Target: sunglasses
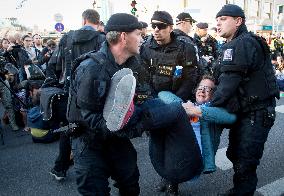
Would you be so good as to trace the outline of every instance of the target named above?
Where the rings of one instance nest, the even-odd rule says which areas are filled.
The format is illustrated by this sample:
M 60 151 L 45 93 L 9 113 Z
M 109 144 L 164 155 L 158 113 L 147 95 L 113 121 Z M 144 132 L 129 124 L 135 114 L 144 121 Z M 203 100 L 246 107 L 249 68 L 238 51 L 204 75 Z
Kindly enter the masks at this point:
M 183 22 L 189 22 L 192 26 L 192 21 L 190 20 L 178 20 L 177 22 L 176 20 L 176 25 L 178 25 L 182 23 Z
M 170 25 L 163 23 L 152 23 L 152 28 L 154 29 L 158 28 L 160 30 L 165 29 Z

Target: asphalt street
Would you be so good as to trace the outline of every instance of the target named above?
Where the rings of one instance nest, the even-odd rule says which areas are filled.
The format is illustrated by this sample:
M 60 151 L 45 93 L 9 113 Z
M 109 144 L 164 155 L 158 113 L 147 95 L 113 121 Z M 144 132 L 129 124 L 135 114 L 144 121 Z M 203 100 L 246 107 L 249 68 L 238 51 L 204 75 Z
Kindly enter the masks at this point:
M 67 196 L 79 195 L 76 191 L 75 175 L 73 167 L 68 172 L 68 176 L 66 180 L 62 182 L 58 182 L 50 176 L 49 172 L 52 167 L 58 151 L 58 142 L 47 144 L 37 144 L 33 143 L 30 135 L 24 131 L 12 132 L 7 128 L 4 131 L 4 137 L 5 145 L 0 145 L 0 196 L 7 196 Z M 278 108 L 277 116 L 275 124 L 270 132 L 268 140 L 266 144 L 264 154 L 257 172 L 259 179 L 256 195 L 274 196 L 284 195 L 284 123 L 284 105 L 284 97 L 277 102 Z M 232 178 L 233 172 L 231 164 L 226 160 L 225 153 L 228 140 L 228 131 L 224 130 L 217 155 L 218 169 L 215 173 L 200 176 L 200 178 L 192 182 L 183 183 L 180 187 L 180 195 L 185 196 L 193 195 L 194 196 L 212 196 L 229 189 L 232 185 Z M 150 162 L 148 152 L 148 139 L 146 136 L 132 140 L 138 153 L 138 164 L 140 172 L 141 196 L 151 196 L 162 195 L 155 191 L 154 187 L 159 181 L 159 177 L 153 168 Z M 117 190 L 111 186 L 111 195 L 118 195 Z

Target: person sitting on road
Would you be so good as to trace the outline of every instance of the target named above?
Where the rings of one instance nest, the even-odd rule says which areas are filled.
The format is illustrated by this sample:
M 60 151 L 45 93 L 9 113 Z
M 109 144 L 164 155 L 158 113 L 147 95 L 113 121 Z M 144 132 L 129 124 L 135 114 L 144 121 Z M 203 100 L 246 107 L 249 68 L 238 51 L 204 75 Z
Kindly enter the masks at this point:
M 206 174 L 216 171 L 215 159 L 215 155 L 217 151 L 220 142 L 220 138 L 223 128 L 220 124 L 230 124 L 234 123 L 236 119 L 236 115 L 228 113 L 223 108 L 210 107 L 210 99 L 211 99 L 215 89 L 215 81 L 213 77 L 209 75 L 204 75 L 196 89 L 195 94 L 196 101 L 194 104 L 189 101 L 185 103 L 182 103 L 182 100 L 178 97 L 170 92 L 163 91 L 158 94 L 159 98 L 165 103 L 169 106 L 164 106 L 164 110 L 163 114 L 166 110 L 170 111 L 168 107 L 173 108 L 171 105 L 176 103 L 180 104 L 190 118 L 186 121 L 182 122 L 180 117 L 177 118 L 175 123 L 182 123 L 191 124 L 202 155 L 203 161 L 203 173 Z M 156 187 L 158 191 L 165 191 L 169 193 L 178 194 L 178 183 L 173 183 L 163 178 L 157 187 Z M 170 121 L 163 115 L 163 118 L 167 120 L 163 126 L 174 124 L 174 123 Z M 155 122 L 155 118 L 151 120 Z M 153 115 L 154 110 L 151 112 Z M 179 105 L 179 111 L 181 108 Z M 147 127 L 148 129 L 151 127 Z
M 147 100 L 139 107 L 135 107 L 133 114 L 128 122 L 123 129 L 118 131 L 122 134 L 127 131 L 131 127 L 135 127 L 138 135 L 147 130 L 150 136 L 149 151 L 152 164 L 159 175 L 163 178 L 157 189 L 157 190 L 176 195 L 178 194 L 178 184 L 190 180 L 202 173 L 210 173 L 216 171 L 215 158 L 215 154 L 218 148 L 222 127 L 217 126 L 217 124 L 231 124 L 236 120 L 236 116 L 227 112 L 221 108 L 205 107 L 211 103 L 209 102 L 212 96 L 215 88 L 214 79 L 210 76 L 204 76 L 196 89 L 196 105 L 190 102 L 182 103 L 182 100 L 172 93 L 164 91 L 160 92 L 159 98 Z M 138 116 L 138 121 L 135 114 L 142 109 L 142 115 Z M 189 118 L 198 120 L 191 122 Z M 180 167 L 175 167 L 178 162 Z M 107 123 L 110 119 L 106 119 Z

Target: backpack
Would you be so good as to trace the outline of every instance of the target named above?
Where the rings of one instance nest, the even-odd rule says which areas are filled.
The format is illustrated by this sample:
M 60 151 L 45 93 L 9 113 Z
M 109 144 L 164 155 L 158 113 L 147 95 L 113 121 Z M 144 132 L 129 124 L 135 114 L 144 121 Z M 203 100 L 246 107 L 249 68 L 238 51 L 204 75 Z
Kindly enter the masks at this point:
M 61 57 L 62 62 L 58 62 L 62 67 L 62 71 L 60 76 L 59 83 L 63 84 L 64 83 L 65 88 L 70 86 L 70 78 L 73 61 L 81 55 L 85 53 L 87 53 L 91 51 L 98 51 L 101 46 L 101 41 L 99 36 L 95 36 L 94 38 L 87 42 L 81 43 L 74 43 L 73 38 L 74 40 L 74 36 L 76 36 L 76 31 L 72 30 L 71 32 L 70 30 L 62 40 L 61 47 L 62 59 Z M 85 30 L 76 30 L 78 31 L 82 31 L 83 34 Z
M 43 117 L 40 111 L 40 110 L 39 106 L 35 106 L 28 111 L 27 116 L 27 124 L 29 128 L 30 126 L 31 131 L 32 139 L 34 143 L 49 143 L 55 141 L 59 139 L 59 133 L 53 133 L 53 127 L 51 127 L 49 122 L 43 120 Z
M 103 66 L 105 62 L 105 59 L 100 57 L 102 56 L 100 55 L 104 55 L 99 52 L 93 53 L 95 52 L 90 52 L 83 55 L 82 55 L 74 61 L 73 66 L 71 72 L 71 80 L 70 84 L 68 100 L 66 116 L 67 120 L 71 123 L 75 123 L 84 124 L 84 120 L 83 120 L 80 112 L 78 107 L 77 106 L 77 95 L 74 88 L 73 83 L 75 76 L 75 71 L 79 66 L 81 62 L 89 58 L 91 58 L 101 66 Z
M 27 79 L 31 80 L 44 80 L 45 78 L 45 76 L 41 69 L 36 65 L 34 64 L 29 64 L 27 70 L 25 67 L 26 74 L 31 76 L 30 77 L 30 78 Z

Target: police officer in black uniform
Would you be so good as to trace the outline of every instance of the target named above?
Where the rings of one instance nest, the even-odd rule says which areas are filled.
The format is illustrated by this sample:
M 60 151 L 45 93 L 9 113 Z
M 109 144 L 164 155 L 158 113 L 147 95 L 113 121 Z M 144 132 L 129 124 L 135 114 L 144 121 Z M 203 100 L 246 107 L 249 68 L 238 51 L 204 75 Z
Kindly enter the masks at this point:
M 100 15 L 96 10 L 92 9 L 86 9 L 82 14 L 82 23 L 83 27 L 79 29 L 74 31 L 70 31 L 62 37 L 59 44 L 59 48 L 53 54 L 49 63 L 48 71 L 47 71 L 49 79 L 53 78 L 53 81 L 63 83 L 65 89 L 68 93 L 70 81 L 71 62 L 81 55 L 87 52 L 94 51 L 98 51 L 105 40 L 105 35 L 97 31 L 100 19 Z M 50 174 L 54 176 L 56 180 L 62 180 L 66 177 L 66 173 L 69 167 L 74 162 L 70 159 L 71 149 L 70 136 L 63 131 L 60 136 L 59 153 L 56 159 L 54 167 L 51 169 Z M 59 106 L 66 109 L 67 105 L 63 105 Z M 48 86 L 46 82 L 45 86 Z
M 147 23 L 143 21 L 138 21 L 142 24 L 141 35 L 143 40 L 146 41 L 148 39 L 149 35 L 147 35 L 147 30 L 148 24 Z
M 134 16 L 122 13 L 111 15 L 105 27 L 106 35 L 106 41 L 97 53 L 90 53 L 81 57 L 81 62 L 72 75 L 67 115 L 69 122 L 75 122 L 80 125 L 74 136 L 73 143 L 75 159 L 75 167 L 77 179 L 78 192 L 83 195 L 109 195 L 110 190 L 108 180 L 109 176 L 116 181 L 116 185 L 119 189 L 120 195 L 125 196 L 132 196 L 139 195 L 140 190 L 138 181 L 139 179 L 139 173 L 137 165 L 137 153 L 129 139 L 110 132 L 106 126 L 106 122 L 103 117 L 103 110 L 111 79 L 115 72 L 125 67 L 131 68 L 139 77 L 141 72 L 134 56 L 138 54 L 141 43 L 141 30 L 142 26 Z
M 155 11 L 151 20 L 151 24 L 154 31 L 153 35 L 141 46 L 140 55 L 144 66 L 150 71 L 151 75 L 150 81 L 156 93 L 163 91 L 171 91 L 184 100 L 187 100 L 192 97 L 194 88 L 198 79 L 196 50 L 193 45 L 182 40 L 177 39 L 177 35 L 173 31 L 173 20 L 170 14 L 165 11 Z M 181 74 L 175 75 L 175 71 L 179 68 L 183 70 L 179 73 Z
M 174 33 L 179 36 L 183 36 L 185 38 L 183 39 L 188 39 L 189 41 L 193 43 L 193 38 L 188 35 L 190 32 L 192 28 L 192 24 L 196 22 L 196 20 L 195 20 L 191 17 L 189 13 L 181 12 L 176 18 L 176 29 L 173 30 Z
M 175 94 L 185 101 L 193 97 L 193 90 L 195 87 L 198 80 L 198 66 L 196 51 L 194 45 L 182 39 L 178 39 L 178 35 L 173 32 L 173 20 L 170 14 L 165 11 L 155 11 L 151 19 L 151 24 L 154 31 L 152 37 L 147 40 L 141 47 L 140 54 L 144 67 L 150 71 L 150 84 L 154 90 L 154 95 L 159 93 L 161 91 L 169 91 Z M 167 182 L 163 179 L 161 183 L 157 188 L 160 191 L 166 191 L 171 194 L 178 195 L 178 184 L 173 182 Z
M 270 130 L 274 123 L 275 117 L 275 97 L 279 98 L 279 92 L 270 59 L 270 51 L 265 41 L 261 38 L 253 34 L 248 32 L 245 23 L 245 16 L 243 11 L 239 6 L 231 4 L 227 4 L 216 14 L 218 33 L 228 41 L 223 47 L 219 58 L 215 73 L 218 77 L 218 85 L 211 102 L 213 106 L 226 107 L 229 111 L 238 113 L 238 121 L 231 127 L 229 135 L 229 146 L 227 152 L 227 156 L 233 164 L 234 174 L 233 179 L 234 187 L 222 195 L 253 195 L 256 189 L 258 179 L 256 172 L 257 167 L 263 154 L 264 146 Z

